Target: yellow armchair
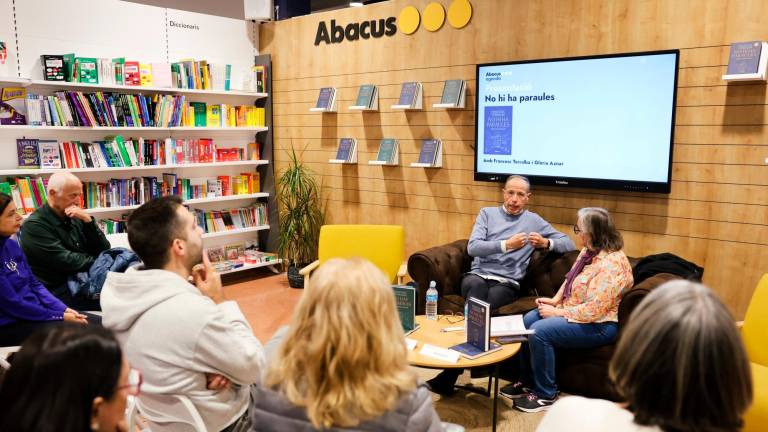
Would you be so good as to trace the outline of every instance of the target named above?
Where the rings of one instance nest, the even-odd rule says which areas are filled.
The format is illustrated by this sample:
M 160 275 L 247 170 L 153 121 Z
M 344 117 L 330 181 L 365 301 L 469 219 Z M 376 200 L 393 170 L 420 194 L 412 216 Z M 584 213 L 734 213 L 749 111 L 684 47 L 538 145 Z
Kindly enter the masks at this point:
M 404 260 L 404 227 L 397 225 L 323 225 L 321 229 L 319 239 L 319 259 L 301 269 L 299 273 L 304 276 L 304 289 L 308 288 L 311 274 L 319 265 L 331 258 L 340 258 L 361 257 L 370 261 L 384 272 L 392 283 L 402 284 L 404 277 L 407 273 L 407 266 Z
M 759 282 L 750 301 L 741 331 L 744 342 L 751 364 L 754 396 L 752 405 L 745 415 L 745 425 L 744 432 L 752 432 L 765 431 L 768 426 L 768 274 L 764 274 Z

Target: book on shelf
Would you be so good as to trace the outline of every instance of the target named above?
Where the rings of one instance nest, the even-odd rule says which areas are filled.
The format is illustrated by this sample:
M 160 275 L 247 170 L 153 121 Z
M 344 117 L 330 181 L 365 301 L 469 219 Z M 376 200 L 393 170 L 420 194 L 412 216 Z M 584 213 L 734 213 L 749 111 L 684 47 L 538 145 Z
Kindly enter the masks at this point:
M 252 90 L 259 93 L 263 93 L 267 91 L 266 88 L 266 65 L 256 65 L 251 68 L 253 74 L 252 79 L 253 86 Z
M 62 163 L 59 148 L 59 143 L 55 140 L 39 140 L 38 142 L 39 156 L 40 168 L 49 169 L 57 169 L 62 168 Z
M 356 144 L 356 140 L 353 138 L 341 138 L 339 141 L 339 145 L 337 151 L 335 159 L 341 161 L 349 162 L 353 160 Z
M 406 336 L 418 329 L 419 327 L 415 320 L 416 312 L 416 290 L 414 287 L 407 285 L 394 285 L 393 289 L 397 308 L 403 330 Z
M 318 97 L 315 108 L 319 109 L 330 110 L 332 109 L 335 97 L 336 89 L 332 87 L 324 87 L 320 89 Z
M 474 359 L 491 353 L 501 349 L 501 345 L 490 342 L 490 335 L 491 328 L 490 319 L 490 304 L 470 296 L 467 300 L 467 308 L 466 325 L 467 339 L 465 343 L 455 345 L 449 348 L 461 353 L 465 358 Z
M 153 85 L 154 87 L 165 88 L 172 88 L 172 80 L 170 64 L 166 63 L 151 63 L 150 65 Z
M 77 82 L 89 84 L 99 84 L 98 76 L 97 59 L 88 57 L 76 57 L 75 62 L 77 73 Z
M 459 106 L 463 103 L 462 99 L 465 89 L 466 82 L 462 79 L 457 79 L 453 80 L 447 80 L 445 81 L 440 104 L 450 104 L 454 106 Z
M 356 107 L 365 107 L 365 109 L 374 109 L 377 96 L 377 86 L 369 84 L 360 85 L 359 89 L 355 104 Z
M 400 95 L 398 101 L 398 106 L 407 106 L 413 108 L 417 107 L 421 90 L 421 83 L 417 82 L 404 82 L 402 85 Z
M 47 81 L 64 81 L 65 79 L 64 57 L 60 55 L 41 55 L 41 63 L 43 70 L 43 78 Z
M 140 63 L 139 65 L 139 69 L 140 85 L 144 87 L 149 87 L 153 86 L 153 73 L 152 68 L 150 64 Z
M 0 93 L 0 125 L 25 125 L 27 120 L 26 99 L 26 89 L 21 87 L 7 87 L 2 89 L 2 93 Z
M 750 74 L 759 73 L 761 53 L 763 46 L 762 41 L 750 41 L 748 42 L 737 42 L 731 44 L 727 71 L 727 75 Z
M 396 139 L 392 138 L 383 138 L 380 142 L 380 146 L 377 154 L 376 161 L 383 162 L 387 164 L 393 164 L 397 163 L 398 143 Z
M 439 153 L 441 149 L 441 141 L 438 139 L 422 139 L 421 146 L 419 156 L 417 163 L 422 164 L 428 164 L 432 166 L 436 164 Z
M 124 66 L 124 75 L 125 85 L 132 86 L 140 86 L 141 84 L 140 63 L 137 61 L 125 61 Z
M 17 167 L 23 169 L 34 169 L 40 167 L 39 143 L 37 139 L 16 139 L 17 151 Z

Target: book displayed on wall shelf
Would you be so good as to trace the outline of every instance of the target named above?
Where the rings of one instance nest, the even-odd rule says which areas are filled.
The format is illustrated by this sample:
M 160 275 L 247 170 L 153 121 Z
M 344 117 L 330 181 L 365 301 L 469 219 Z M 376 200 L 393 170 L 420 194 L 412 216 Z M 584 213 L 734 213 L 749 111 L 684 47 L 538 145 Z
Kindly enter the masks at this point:
M 354 106 L 349 106 L 348 110 L 371 111 L 378 110 L 378 87 L 370 84 L 360 85 Z
M 467 339 L 465 343 L 455 345 L 449 348 L 458 352 L 464 357 L 470 359 L 474 359 L 491 353 L 501 349 L 501 345 L 491 342 L 490 304 L 472 297 L 467 299 L 467 308 L 466 325 Z
M 391 165 L 389 166 L 399 165 L 399 148 L 398 141 L 393 138 L 384 138 L 380 141 L 380 145 L 376 159 L 368 162 L 371 165 Z
M 27 120 L 26 93 L 26 89 L 19 87 L 4 87 L 0 93 L 0 125 L 27 125 Z
M 397 104 L 391 106 L 391 109 L 400 109 L 405 110 L 418 109 L 422 109 L 422 84 L 419 82 L 404 82 L 401 87 L 400 95 Z
M 265 127 L 265 109 L 249 105 L 209 104 L 188 101 L 186 95 L 134 94 L 103 92 L 56 91 L 51 95 L 28 93 L 22 88 L 3 88 L 3 95 L 8 94 L 8 106 L 14 111 L 8 115 L 11 120 L 2 124 L 38 126 L 89 127 L 155 127 L 159 128 L 182 127 L 252 128 Z M 23 117 L 26 123 L 20 123 Z
M 416 310 L 416 290 L 414 287 L 407 285 L 394 285 L 393 288 L 397 309 L 403 330 L 406 336 L 417 330 L 420 326 L 415 322 Z
M 751 41 L 747 42 L 738 42 L 731 44 L 729 56 L 729 60 L 726 74 L 721 77 L 726 81 L 741 81 L 762 80 L 766 80 L 766 67 L 768 64 L 768 42 L 760 41 Z
M 310 108 L 310 112 L 336 112 L 336 89 L 333 87 L 324 87 L 320 88 L 318 96 L 315 106 L 316 107 Z
M 466 84 L 465 80 L 459 79 L 453 80 L 445 80 L 440 102 L 432 105 L 435 108 L 465 108 L 466 90 Z
M 409 164 L 412 167 L 418 167 L 433 168 L 442 167 L 442 140 L 430 138 L 421 140 L 421 146 L 417 162 Z
M 353 138 L 341 138 L 339 141 L 339 145 L 334 159 L 330 159 L 328 163 L 345 164 L 357 164 L 357 141 Z
M 248 89 L 259 93 L 263 93 L 267 91 L 266 84 L 266 67 L 263 65 L 256 65 L 251 68 L 252 72 L 252 78 L 251 85 Z

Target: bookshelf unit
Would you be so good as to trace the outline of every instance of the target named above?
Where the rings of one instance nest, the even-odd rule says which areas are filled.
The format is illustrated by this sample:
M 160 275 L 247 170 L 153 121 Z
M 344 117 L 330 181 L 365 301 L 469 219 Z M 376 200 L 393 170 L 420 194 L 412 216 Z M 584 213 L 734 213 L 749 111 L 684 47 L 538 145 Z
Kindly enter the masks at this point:
M 204 234 L 203 246 L 207 248 L 240 242 L 258 237 L 260 251 L 276 252 L 278 229 L 276 205 L 271 123 L 272 109 L 269 94 L 271 90 L 271 59 L 269 55 L 255 56 L 255 64 L 263 65 L 267 68 L 266 92 L 222 91 L 92 84 L 34 80 L 12 77 L 0 77 L 0 87 L 23 87 L 35 93 L 47 95 L 62 89 L 87 92 L 106 91 L 167 95 L 187 95 L 187 100 L 211 104 L 254 105 L 265 108 L 265 127 L 89 127 L 6 125 L 0 126 L 0 178 L 27 176 L 34 177 L 47 177 L 56 172 L 69 171 L 84 181 L 102 182 L 112 178 L 127 178 L 145 176 L 159 176 L 161 172 L 177 174 L 181 177 L 215 177 L 219 175 L 236 175 L 242 172 L 259 172 L 261 190 L 256 193 L 231 195 L 184 200 L 184 205 L 205 210 L 218 210 L 245 206 L 254 201 L 266 202 L 269 224 Z M 17 169 L 16 139 L 53 139 L 59 141 L 80 141 L 91 142 L 114 134 L 120 134 L 127 138 L 163 139 L 168 138 L 211 138 L 216 146 L 247 148 L 249 142 L 259 142 L 260 160 L 251 160 L 116 167 L 44 169 Z M 85 209 L 88 213 L 99 219 L 122 216 L 140 205 L 114 207 Z M 280 259 L 256 264 L 247 264 L 223 273 L 232 273 L 259 267 L 269 267 L 275 272 Z M 128 247 L 127 234 L 107 234 L 112 246 Z

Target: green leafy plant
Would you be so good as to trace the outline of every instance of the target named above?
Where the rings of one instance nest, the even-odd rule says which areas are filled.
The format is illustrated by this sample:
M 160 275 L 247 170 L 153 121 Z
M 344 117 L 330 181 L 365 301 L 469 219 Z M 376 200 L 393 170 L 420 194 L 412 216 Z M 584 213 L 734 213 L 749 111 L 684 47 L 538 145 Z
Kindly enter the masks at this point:
M 278 181 L 278 196 L 280 225 L 280 231 L 278 249 L 280 256 L 288 260 L 292 265 L 296 266 L 310 263 L 317 258 L 319 234 L 325 216 L 320 197 L 320 187 L 315 179 L 311 170 L 303 163 L 298 160 L 295 149 L 291 148 L 288 165 L 281 174 Z

